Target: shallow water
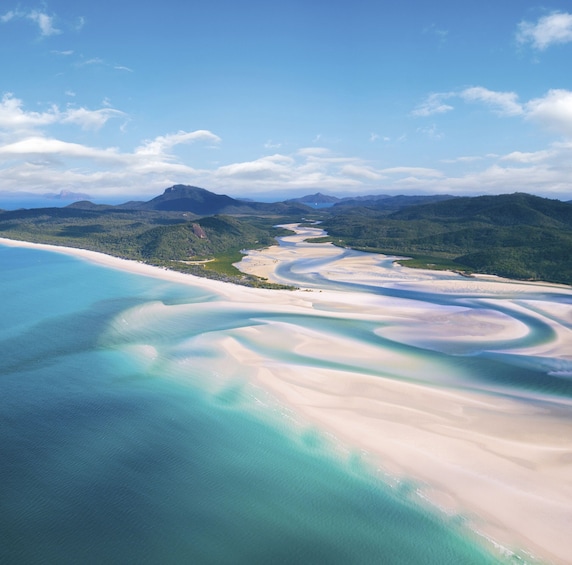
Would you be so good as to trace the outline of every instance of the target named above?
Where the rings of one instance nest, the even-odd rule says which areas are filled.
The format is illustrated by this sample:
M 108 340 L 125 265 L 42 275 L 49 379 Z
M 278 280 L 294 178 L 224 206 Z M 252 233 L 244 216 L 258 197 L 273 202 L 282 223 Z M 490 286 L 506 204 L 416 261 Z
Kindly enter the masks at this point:
M 374 362 L 311 358 L 277 345 L 270 337 L 297 328 L 334 338 L 345 336 L 394 356 L 391 377 L 416 382 L 439 379 L 445 387 L 495 390 L 520 397 L 542 394 L 551 401 L 572 396 L 572 380 L 551 373 L 571 371 L 566 363 L 547 369 L 546 361 L 533 356 L 515 361 L 504 343 L 461 352 L 440 342 L 404 343 L 384 336 L 379 324 L 334 312 L 290 313 L 264 305 L 228 304 L 216 293 L 108 269 L 57 253 L 0 246 L 0 289 L 2 298 L 0 341 L 0 563 L 497 563 L 505 558 L 485 551 L 457 515 L 446 516 L 419 504 L 414 483 L 385 485 L 371 465 L 357 453 L 341 457 L 330 437 L 295 420 L 261 391 L 248 385 L 250 370 L 231 361 L 220 343 L 229 336 L 268 360 L 303 367 L 315 365 L 376 375 Z M 549 328 L 536 316 L 510 311 L 510 315 L 529 328 L 521 347 L 552 339 Z M 423 293 L 394 291 L 394 299 L 430 302 L 433 298 Z M 245 328 L 264 328 L 269 340 L 251 340 Z M 480 308 L 479 298 L 463 300 L 463 307 Z M 455 308 L 460 298 L 437 298 Z M 486 306 L 507 315 L 501 303 Z

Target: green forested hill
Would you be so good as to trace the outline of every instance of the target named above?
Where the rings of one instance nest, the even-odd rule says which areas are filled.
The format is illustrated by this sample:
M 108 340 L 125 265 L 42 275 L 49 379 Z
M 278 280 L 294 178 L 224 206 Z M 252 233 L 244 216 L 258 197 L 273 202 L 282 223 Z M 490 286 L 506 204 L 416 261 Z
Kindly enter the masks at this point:
M 441 199 L 421 198 L 426 204 L 407 206 L 407 202 L 420 202 L 417 197 L 395 197 L 400 210 L 394 211 L 363 205 L 364 201 L 356 199 L 357 206 L 339 206 L 312 212 L 304 205 L 277 203 L 272 205 L 250 202 L 244 207 L 240 201 L 193 187 L 176 186 L 148 203 L 129 203 L 119 206 L 107 206 L 81 202 L 62 208 L 48 208 L 0 212 L 0 236 L 16 239 L 89 249 L 202 275 L 249 284 L 262 284 L 257 278 L 244 275 L 231 266 L 240 259 L 240 250 L 271 245 L 280 231 L 272 226 L 277 224 L 299 222 L 306 216 L 321 217 L 329 241 L 359 249 L 412 257 L 411 266 L 454 269 L 460 271 L 490 273 L 512 278 L 539 280 L 572 284 L 572 204 L 524 194 Z M 236 215 L 199 215 L 198 210 L 216 210 L 222 207 L 225 211 L 239 209 Z
M 475 271 L 520 279 L 542 280 L 572 284 L 572 205 L 563 202 L 517 193 L 509 195 L 457 198 L 440 202 L 409 207 L 392 214 L 354 209 L 342 214 L 332 213 L 322 224 L 334 242 L 360 249 L 415 257 L 415 266 L 438 266 L 471 272 Z
M 202 276 L 257 286 L 270 286 L 256 277 L 242 274 L 231 263 L 241 260 L 241 249 L 250 249 L 272 245 L 275 237 L 284 231 L 272 227 L 276 223 L 292 221 L 292 218 L 260 217 L 238 218 L 218 215 L 201 218 L 187 212 L 124 209 L 116 207 L 88 205 L 84 203 L 64 208 L 47 208 L 0 212 L 0 237 L 93 250 L 124 258 L 143 261 Z
M 552 228 L 550 227 L 572 228 L 572 209 L 569 204 L 558 200 L 552 200 L 523 193 L 517 193 L 506 195 L 455 198 L 441 202 L 408 207 L 391 215 L 392 220 L 427 220 L 445 222 L 477 221 L 499 226 L 513 226 L 522 225 Z

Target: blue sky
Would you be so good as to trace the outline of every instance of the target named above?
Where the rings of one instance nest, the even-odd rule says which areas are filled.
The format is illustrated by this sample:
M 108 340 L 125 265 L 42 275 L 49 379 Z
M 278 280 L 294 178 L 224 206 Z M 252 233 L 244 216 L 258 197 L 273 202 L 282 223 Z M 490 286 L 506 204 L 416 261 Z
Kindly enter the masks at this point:
M 158 1 L 56 0 L 35 3 L 4 1 L 0 8 L 0 192 L 83 192 L 97 199 L 154 196 L 175 183 L 191 184 L 229 195 L 278 199 L 318 191 L 334 194 L 494 194 L 521 191 L 571 200 L 572 196 L 572 4 L 567 0 L 549 0 L 545 3 L 522 0 L 483 1 L 295 0 L 264 2 L 256 0 Z

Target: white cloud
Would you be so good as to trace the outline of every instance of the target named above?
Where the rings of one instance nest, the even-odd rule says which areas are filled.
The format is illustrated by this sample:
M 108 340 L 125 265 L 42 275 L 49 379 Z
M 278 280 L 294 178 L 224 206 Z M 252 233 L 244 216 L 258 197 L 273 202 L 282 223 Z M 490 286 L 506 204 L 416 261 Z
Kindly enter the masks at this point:
M 180 131 L 176 133 L 163 136 L 159 136 L 152 140 L 145 141 L 144 144 L 136 149 L 136 153 L 140 155 L 153 155 L 157 156 L 164 155 L 175 146 L 180 144 L 187 143 L 199 140 L 214 143 L 218 143 L 222 140 L 218 136 L 207 130 L 198 130 L 191 132 Z
M 42 36 L 49 36 L 59 34 L 62 32 L 54 27 L 54 18 L 44 13 L 34 10 L 26 15 L 27 18 L 34 22 L 39 26 L 40 30 Z
M 98 57 L 95 57 L 90 59 L 77 63 L 77 66 L 80 67 L 94 65 L 103 65 L 105 64 L 104 60 Z
M 426 177 L 442 177 L 443 173 L 435 169 L 430 168 L 416 167 L 408 167 L 403 166 L 399 167 L 393 167 L 389 168 L 381 169 L 381 173 L 387 174 L 404 175 L 402 174 L 410 175 Z
M 124 152 L 115 147 L 101 148 L 62 139 L 47 133 L 53 125 L 78 126 L 86 130 L 98 130 L 109 120 L 115 118 L 128 118 L 124 112 L 108 107 L 92 110 L 72 107 L 62 111 L 55 105 L 41 112 L 31 112 L 26 110 L 22 101 L 11 94 L 5 94 L 0 101 L 0 190 L 43 192 L 65 189 L 84 190 L 93 194 L 124 194 L 164 188 L 170 183 L 189 182 L 198 183 L 201 178 L 214 182 L 215 176 L 213 171 L 204 173 L 178 160 L 170 151 L 179 144 L 202 141 L 211 145 L 221 141 L 219 137 L 206 130 L 187 132 L 183 131 L 158 137 L 142 144 L 133 151 Z
M 14 11 L 15 10 L 12 10 L 1 16 L 0 17 L 0 22 L 5 23 L 6 23 L 18 17 L 19 17 L 19 13 Z
M 483 87 L 471 87 L 462 91 L 460 95 L 465 101 L 474 102 L 481 102 L 489 106 L 501 115 L 508 116 L 513 116 L 523 114 L 523 108 L 518 102 L 518 95 L 513 92 L 505 92 L 493 91 Z
M 383 168 L 378 163 L 338 153 L 324 147 L 303 147 L 283 155 L 270 147 L 265 148 L 271 154 L 236 162 L 224 158 L 222 150 L 217 152 L 219 162 L 200 168 L 178 157 L 175 150 L 181 144 L 201 143 L 211 146 L 221 142 L 220 137 L 208 130 L 178 131 L 135 143 L 130 148 L 98 147 L 87 141 L 89 133 L 81 133 L 82 142 L 63 137 L 82 127 L 85 131 L 96 130 L 115 118 L 125 123 L 130 116 L 105 105 L 95 110 L 77 107 L 59 108 L 53 105 L 36 112 L 27 111 L 22 101 L 9 94 L 0 99 L 0 190 L 16 190 L 41 192 L 67 190 L 84 191 L 96 196 L 116 195 L 137 197 L 155 195 L 171 184 L 195 184 L 217 192 L 242 195 L 275 190 L 302 189 L 367 194 L 381 189 L 385 192 L 481 194 L 520 191 L 572 195 L 572 91 L 550 90 L 545 96 L 520 104 L 515 97 L 473 86 L 476 90 L 465 102 L 481 102 L 492 108 L 503 108 L 504 116 L 515 103 L 521 110 L 519 117 L 569 136 L 568 140 L 534 151 L 516 145 L 502 155 L 466 156 L 441 160 L 438 168 L 424 167 L 424 161 L 414 159 Z M 466 89 L 454 95 L 461 101 L 461 95 Z
M 483 159 L 483 157 L 479 156 L 463 156 L 459 157 L 450 159 L 442 159 L 441 162 L 446 163 L 466 163 L 478 161 Z
M 348 164 L 341 167 L 340 174 L 348 177 L 361 179 L 374 180 L 378 180 L 384 177 L 370 167 L 356 165 L 354 164 Z
M 510 162 L 525 164 L 536 163 L 544 161 L 549 157 L 551 153 L 546 150 L 541 151 L 533 152 L 525 152 L 515 151 L 500 158 L 500 160 Z
M 443 134 L 437 128 L 436 124 L 432 124 L 431 126 L 419 128 L 416 131 L 434 140 L 439 140 L 443 138 Z
M 544 97 L 531 100 L 526 105 L 526 118 L 537 122 L 547 129 L 572 138 L 572 92 L 567 90 L 555 89 L 548 92 Z
M 42 37 L 47 37 L 52 35 L 56 35 L 62 32 L 54 26 L 54 17 L 38 10 L 27 11 L 12 10 L 0 17 L 0 22 L 5 23 L 18 19 L 26 19 L 31 21 L 38 25 Z
M 23 104 L 21 100 L 16 98 L 10 93 L 5 93 L 0 103 L 0 128 L 9 129 L 27 128 L 31 127 L 42 126 L 56 122 L 58 118 L 58 112 L 57 108 L 53 106 L 47 112 L 25 112 L 23 109 Z
M 79 125 L 82 129 L 89 130 L 99 130 L 109 119 L 113 118 L 124 117 L 124 113 L 118 110 L 107 108 L 91 111 L 84 108 L 79 108 L 75 109 L 68 109 L 62 116 L 61 123 L 71 123 Z
M 436 109 L 431 112 L 431 108 L 437 108 L 443 97 L 457 96 L 468 103 L 481 103 L 493 110 L 497 115 L 505 117 L 514 117 L 518 116 L 537 123 L 546 129 L 567 137 L 572 136 L 572 91 L 561 89 L 554 89 L 547 92 L 544 96 L 521 103 L 517 93 L 513 92 L 494 91 L 480 86 L 474 86 L 455 93 L 433 94 L 412 113 L 417 116 L 427 116 L 440 112 Z M 434 126 L 427 128 L 420 128 L 416 131 L 427 134 L 431 137 L 438 139 L 440 135 Z
M 307 147 L 305 148 L 301 148 L 296 152 L 300 155 L 307 156 L 320 156 L 329 154 L 329 149 L 321 147 Z
M 0 102 L 0 128 L 16 132 L 25 132 L 35 128 L 42 127 L 57 123 L 78 125 L 84 129 L 100 129 L 109 119 L 126 116 L 123 112 L 109 108 L 94 110 L 89 110 L 85 108 L 72 108 L 62 112 L 55 104 L 43 112 L 28 112 L 24 110 L 22 100 L 14 97 L 11 93 L 6 93 Z
M 265 148 L 268 149 L 277 149 L 281 147 L 281 143 L 277 142 L 273 142 L 272 140 L 268 140 L 264 145 Z
M 34 136 L 9 144 L 0 147 L 0 159 L 5 159 L 41 157 L 46 158 L 53 156 L 57 156 L 61 159 L 66 157 L 77 158 L 87 158 L 99 161 L 122 161 L 116 149 L 112 148 L 103 150 L 89 147 L 79 144 L 66 142 L 56 139 L 39 136 Z
M 292 174 L 290 167 L 294 162 L 292 158 L 284 155 L 277 154 L 264 157 L 248 162 L 243 162 L 219 167 L 215 174 L 219 177 L 228 177 L 251 180 L 259 180 L 270 179 L 274 181 L 281 179 L 286 180 L 290 179 Z
M 536 49 L 543 50 L 551 45 L 572 42 L 572 14 L 563 12 L 556 12 L 542 17 L 535 23 L 528 22 L 524 21 L 519 24 L 517 34 L 517 41 L 522 44 L 530 44 Z
M 444 100 L 453 97 L 454 93 L 449 92 L 449 93 L 431 93 L 426 100 L 415 108 L 412 112 L 412 116 L 423 117 L 427 117 L 432 115 L 445 113 L 455 109 L 450 105 L 445 103 Z
M 381 179 L 382 175 L 360 159 L 333 155 L 325 148 L 303 148 L 290 155 L 277 154 L 263 157 L 250 161 L 221 166 L 213 172 L 211 186 L 222 186 L 225 190 L 234 189 L 239 190 L 247 184 L 249 192 L 293 188 L 347 190 L 356 189 L 366 183 Z

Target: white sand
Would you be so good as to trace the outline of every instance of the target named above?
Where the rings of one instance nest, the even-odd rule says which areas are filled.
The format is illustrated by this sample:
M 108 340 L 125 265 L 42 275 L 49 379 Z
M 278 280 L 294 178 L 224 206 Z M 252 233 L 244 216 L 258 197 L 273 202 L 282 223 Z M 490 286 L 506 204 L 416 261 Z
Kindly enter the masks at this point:
M 468 514 L 474 527 L 508 547 L 523 548 L 555 563 L 572 563 L 572 404 L 531 404 L 518 399 L 479 392 L 447 389 L 447 383 L 454 379 L 452 366 L 331 332 L 276 322 L 236 329 L 216 342 L 245 373 L 256 375 L 254 384 L 262 387 L 296 412 L 302 421 L 331 433 L 350 450 L 367 452 L 367 458 L 395 477 L 414 478 L 421 483 L 421 493 L 450 512 Z M 377 334 L 404 343 L 427 342 L 429 348 L 440 349 L 474 342 L 519 339 L 527 335 L 528 328 L 509 314 L 523 310 L 553 327 L 557 338 L 547 343 L 510 352 L 546 356 L 547 362 L 570 361 L 572 349 L 572 308 L 530 298 L 530 293 L 549 291 L 570 296 L 571 288 L 554 285 L 534 285 L 483 277 L 468 279 L 450 274 L 393 267 L 376 255 L 336 260 L 344 251 L 331 245 L 299 243 L 309 232 L 291 237 L 297 247 L 276 247 L 250 253 L 239 265 L 244 271 L 285 283 L 276 273 L 276 266 L 301 259 L 328 257 L 333 261 L 320 269 L 331 280 L 370 281 L 431 292 L 482 295 L 485 300 L 505 300 L 509 315 L 487 309 L 473 310 L 363 293 L 326 291 L 276 291 L 252 289 L 185 275 L 88 251 L 0 240 L 0 244 L 35 247 L 72 254 L 110 267 L 204 288 L 222 297 L 217 306 L 244 304 L 262 311 L 291 312 L 378 322 Z M 297 365 L 257 354 L 262 347 L 285 348 L 301 356 Z M 427 382 L 418 382 L 417 375 L 428 375 Z M 517 298 L 526 293 L 524 302 Z

